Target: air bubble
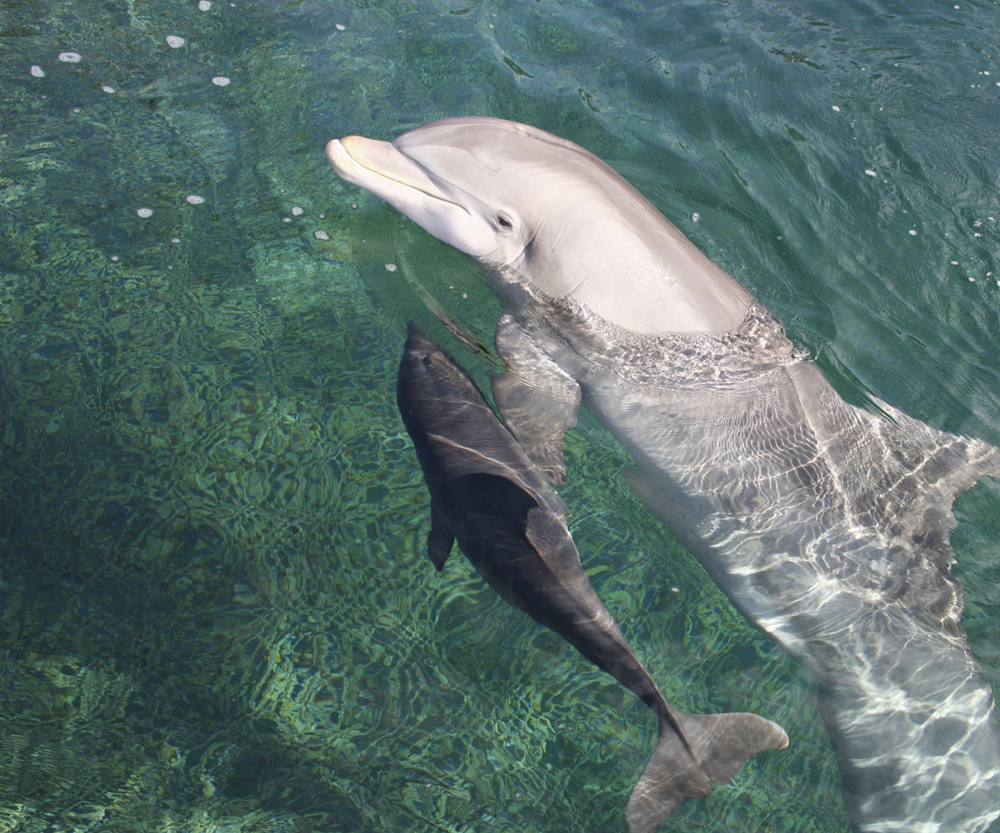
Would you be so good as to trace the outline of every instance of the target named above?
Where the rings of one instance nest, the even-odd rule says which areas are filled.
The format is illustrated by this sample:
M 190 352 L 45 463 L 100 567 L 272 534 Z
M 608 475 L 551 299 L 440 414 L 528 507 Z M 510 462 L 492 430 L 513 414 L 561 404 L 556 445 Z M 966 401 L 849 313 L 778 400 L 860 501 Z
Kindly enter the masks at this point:
M 185 39 L 181 37 L 174 35 L 167 35 L 166 40 L 167 44 L 172 48 L 177 48 L 182 47 L 185 43 Z
M 30 73 L 32 76 L 40 78 L 45 77 L 45 73 L 40 66 L 32 65 L 30 69 Z
M 295 206 L 291 209 L 291 213 L 296 216 L 302 215 L 304 211 L 301 207 Z
M 137 215 L 142 218 L 147 218 L 153 215 L 153 210 L 149 208 L 144 207 L 137 210 Z
M 204 11 L 208 11 L 211 7 L 212 4 L 210 0 L 200 0 L 198 6 L 199 10 Z
M 102 90 L 106 93 L 110 94 L 114 94 L 116 92 L 115 88 L 112 87 L 108 85 L 104 85 L 103 87 L 102 85 Z
M 314 231 L 314 236 L 319 240 L 330 240 L 329 236 L 326 232 L 321 230 Z
M 335 24 L 337 30 L 342 31 L 346 30 L 346 26 L 342 24 L 338 23 L 339 24 Z
M 63 52 L 58 55 L 59 60 L 64 62 L 75 63 L 81 61 L 81 55 L 77 53 L 73 52 Z
M 223 76 L 216 76 L 212 78 L 212 83 L 216 85 L 221 87 L 228 86 L 231 82 L 230 78 Z
M 385 265 L 385 269 L 390 272 L 395 272 L 397 269 L 397 265 L 393 263 L 386 263 Z
M 205 198 L 201 197 L 202 196 L 192 194 L 186 197 L 186 201 L 192 205 L 196 205 L 201 204 L 205 202 Z

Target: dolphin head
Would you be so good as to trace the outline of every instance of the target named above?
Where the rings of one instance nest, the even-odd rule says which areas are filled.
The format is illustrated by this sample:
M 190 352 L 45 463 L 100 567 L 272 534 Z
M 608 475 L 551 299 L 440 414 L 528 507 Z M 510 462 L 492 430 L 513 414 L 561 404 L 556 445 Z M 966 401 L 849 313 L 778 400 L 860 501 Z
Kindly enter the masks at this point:
M 714 265 L 629 184 L 601 160 L 571 142 L 527 125 L 485 117 L 458 117 L 434 122 L 406 132 L 390 143 L 352 135 L 329 143 L 325 153 L 339 176 L 376 194 L 442 241 L 474 257 L 488 267 L 511 267 L 552 298 L 571 295 L 602 317 L 622 327 L 644 333 L 729 331 L 741 322 L 750 298 L 731 277 Z
M 459 366 L 449 359 L 445 353 L 411 321 L 408 325 L 409 333 L 399 367 L 397 386 L 400 409 L 405 419 L 414 411 L 420 410 L 425 417 L 430 413 L 437 415 L 433 419 L 440 421 L 450 419 L 455 413 L 471 404 L 486 406 L 473 382 Z

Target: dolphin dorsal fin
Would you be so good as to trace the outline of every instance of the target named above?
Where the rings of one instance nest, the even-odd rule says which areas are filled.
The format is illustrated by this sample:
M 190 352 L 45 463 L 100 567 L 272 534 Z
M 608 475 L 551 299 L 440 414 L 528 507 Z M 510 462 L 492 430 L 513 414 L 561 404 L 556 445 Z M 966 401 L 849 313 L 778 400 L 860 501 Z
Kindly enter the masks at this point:
M 539 555 L 552 569 L 558 569 L 561 562 L 568 562 L 577 569 L 581 569 L 577 551 L 563 519 L 547 509 L 537 507 L 530 510 L 527 515 L 526 538 Z
M 954 500 L 983 476 L 1000 476 L 1000 450 L 982 440 L 958 436 L 930 427 L 872 396 L 877 413 L 862 410 L 831 395 L 830 388 L 814 364 L 798 364 L 788 369 L 815 435 L 858 526 L 877 530 L 885 550 L 895 547 L 907 554 L 906 568 L 893 591 L 912 614 L 922 616 L 933 627 L 940 625 L 954 634 L 961 630 L 962 590 L 950 569 L 955 560 L 948 538 L 956 523 L 952 508 Z

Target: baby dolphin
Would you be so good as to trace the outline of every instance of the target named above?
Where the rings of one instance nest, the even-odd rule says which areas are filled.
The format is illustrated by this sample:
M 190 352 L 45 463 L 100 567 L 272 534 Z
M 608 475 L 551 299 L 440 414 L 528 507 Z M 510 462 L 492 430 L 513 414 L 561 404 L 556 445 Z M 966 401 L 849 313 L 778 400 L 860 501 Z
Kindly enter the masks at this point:
M 432 528 L 428 538 L 428 554 L 438 571 L 443 569 L 455 540 L 479 573 L 505 601 L 565 638 L 584 656 L 639 697 L 656 715 L 660 729 L 657 746 L 629 799 L 625 814 L 629 833 L 648 833 L 684 800 L 709 794 L 712 782 L 726 784 L 747 759 L 765 749 L 788 747 L 788 737 L 779 725 L 753 714 L 690 715 L 669 706 L 588 581 L 566 523 L 567 509 L 546 478 L 499 421 L 470 378 L 412 322 L 398 374 L 397 403 L 406 428 L 412 440 L 431 495 Z

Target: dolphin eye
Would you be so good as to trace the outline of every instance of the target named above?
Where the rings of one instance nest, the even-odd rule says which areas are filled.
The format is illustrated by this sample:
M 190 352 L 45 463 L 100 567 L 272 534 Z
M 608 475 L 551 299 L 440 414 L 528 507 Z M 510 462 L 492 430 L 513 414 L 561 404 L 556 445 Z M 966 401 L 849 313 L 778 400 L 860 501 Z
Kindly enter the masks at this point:
M 501 214 L 496 216 L 496 222 L 502 229 L 507 230 L 512 230 L 513 224 L 508 218 Z

